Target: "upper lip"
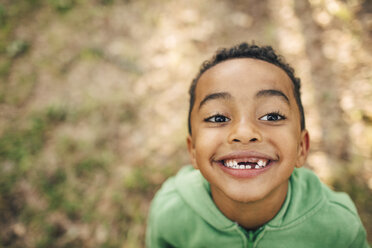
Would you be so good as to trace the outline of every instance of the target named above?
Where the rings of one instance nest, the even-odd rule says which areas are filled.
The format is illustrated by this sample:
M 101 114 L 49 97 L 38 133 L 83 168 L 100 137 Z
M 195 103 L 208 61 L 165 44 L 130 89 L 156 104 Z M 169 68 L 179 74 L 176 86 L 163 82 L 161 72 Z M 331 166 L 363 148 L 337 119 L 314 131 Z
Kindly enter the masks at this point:
M 223 155 L 217 158 L 216 161 L 228 160 L 233 159 L 237 159 L 254 158 L 270 160 L 278 160 L 272 156 L 269 155 L 261 152 L 253 151 L 235 151 L 224 155 Z

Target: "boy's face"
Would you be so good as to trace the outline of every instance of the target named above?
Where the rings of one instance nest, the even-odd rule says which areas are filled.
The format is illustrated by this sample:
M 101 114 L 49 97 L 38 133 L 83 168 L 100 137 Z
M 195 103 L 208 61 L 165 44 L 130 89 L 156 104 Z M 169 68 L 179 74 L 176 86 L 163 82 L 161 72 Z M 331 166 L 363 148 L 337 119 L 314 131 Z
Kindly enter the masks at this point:
M 309 147 L 309 138 L 306 130 L 301 131 L 299 110 L 294 97 L 292 82 L 285 72 L 277 66 L 261 60 L 244 58 L 227 60 L 209 69 L 200 77 L 195 92 L 195 103 L 191 113 L 191 125 L 192 135 L 188 137 L 188 147 L 192 162 L 195 168 L 199 169 L 205 178 L 210 182 L 213 198 L 220 197 L 220 199 L 227 197 L 233 200 L 246 203 L 260 200 L 279 192 L 286 192 L 288 180 L 294 168 L 302 166 L 305 161 Z

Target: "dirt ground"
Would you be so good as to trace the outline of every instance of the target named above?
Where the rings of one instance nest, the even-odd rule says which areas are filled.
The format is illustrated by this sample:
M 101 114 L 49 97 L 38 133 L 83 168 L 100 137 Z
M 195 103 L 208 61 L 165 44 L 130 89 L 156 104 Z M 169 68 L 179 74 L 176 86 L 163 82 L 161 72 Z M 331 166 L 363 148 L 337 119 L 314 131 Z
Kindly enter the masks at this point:
M 1 0 L 0 8 L 0 247 L 143 247 L 147 213 L 151 199 L 163 181 L 189 162 L 185 143 L 187 134 L 188 88 L 201 63 L 212 55 L 216 49 L 245 41 L 271 45 L 286 58 L 302 81 L 302 97 L 311 138 L 311 152 L 306 166 L 313 169 L 323 181 L 336 190 L 347 191 L 355 202 L 372 244 L 372 2 L 368 0 L 260 0 L 205 1 L 93 0 L 25 0 L 19 1 Z

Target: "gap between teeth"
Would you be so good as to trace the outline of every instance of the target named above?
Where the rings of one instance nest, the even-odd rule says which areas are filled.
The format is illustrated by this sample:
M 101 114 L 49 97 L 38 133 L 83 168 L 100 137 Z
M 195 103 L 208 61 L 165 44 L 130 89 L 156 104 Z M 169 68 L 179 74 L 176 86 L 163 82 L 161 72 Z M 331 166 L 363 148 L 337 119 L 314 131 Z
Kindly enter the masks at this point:
M 238 162 L 234 160 L 226 160 L 225 162 L 224 160 L 224 165 L 227 167 L 235 169 L 256 169 L 263 168 L 267 165 L 267 161 L 261 160 L 257 160 L 259 161 L 255 164 L 257 165 L 238 165 Z

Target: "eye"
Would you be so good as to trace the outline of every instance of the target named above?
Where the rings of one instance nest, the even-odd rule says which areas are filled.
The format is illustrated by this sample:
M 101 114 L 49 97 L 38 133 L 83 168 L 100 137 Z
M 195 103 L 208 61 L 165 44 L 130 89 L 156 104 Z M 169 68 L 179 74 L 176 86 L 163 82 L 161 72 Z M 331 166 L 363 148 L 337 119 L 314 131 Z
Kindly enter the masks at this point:
M 271 113 L 269 113 L 261 117 L 260 120 L 266 121 L 270 121 L 275 122 L 273 121 L 278 121 L 286 119 L 287 118 L 283 115 L 279 113 L 275 112 Z
M 209 117 L 204 120 L 204 121 L 209 122 L 217 123 L 221 123 L 230 121 L 231 120 L 227 117 L 222 115 L 215 115 L 210 117 Z

